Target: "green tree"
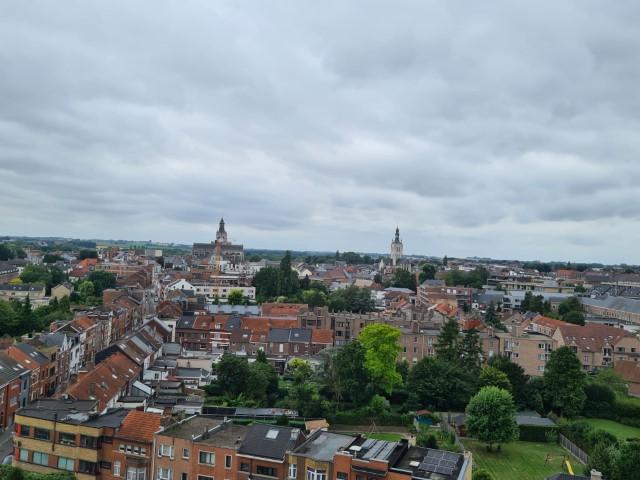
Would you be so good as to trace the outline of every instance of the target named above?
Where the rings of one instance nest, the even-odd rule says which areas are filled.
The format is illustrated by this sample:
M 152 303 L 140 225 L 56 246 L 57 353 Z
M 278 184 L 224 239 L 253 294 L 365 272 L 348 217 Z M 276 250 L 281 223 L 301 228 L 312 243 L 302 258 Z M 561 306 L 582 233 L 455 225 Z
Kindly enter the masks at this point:
M 366 288 L 359 288 L 353 285 L 330 294 L 328 303 L 330 311 L 335 312 L 342 312 L 346 311 L 354 313 L 366 313 L 374 310 L 375 306 L 371 296 L 371 291 Z
M 247 390 L 246 392 L 248 396 L 262 406 L 272 406 L 278 398 L 279 388 L 278 374 L 270 364 L 262 361 L 256 361 L 249 365 L 249 376 L 246 386 Z
M 550 406 L 562 416 L 572 417 L 579 414 L 582 410 L 585 400 L 584 386 L 585 382 L 585 375 L 582 370 L 582 366 L 580 361 L 576 355 L 569 347 L 564 346 L 553 351 L 546 365 L 544 373 L 545 400 L 549 403 Z
M 411 290 L 416 291 L 416 276 L 407 270 L 401 269 L 395 269 L 392 285 L 393 287 L 402 288 L 406 288 Z
M 495 480 L 495 479 L 492 474 L 488 471 L 484 469 L 478 469 L 473 471 L 472 480 Z
M 234 305 L 238 305 L 242 303 L 244 297 L 243 292 L 241 289 L 232 289 L 227 298 L 229 304 Z
M 305 360 L 299 358 L 295 358 L 288 362 L 286 369 L 288 375 L 292 377 L 295 384 L 300 384 L 308 381 L 312 374 L 312 369 L 309 363 Z
M 493 301 L 491 301 L 486 311 L 484 316 L 484 320 L 486 324 L 502 330 L 504 327 L 496 311 Z
M 14 252 L 10 247 L 3 243 L 0 243 L 0 261 L 5 261 L 13 259 L 15 257 L 15 253 Z
M 11 303 L 7 301 L 0 300 L 0 332 L 3 334 L 16 335 L 20 333 L 18 330 L 18 324 L 15 311 Z
M 79 253 L 77 258 L 79 259 L 77 260 L 83 260 L 89 258 L 93 259 L 97 259 L 98 255 L 96 250 L 88 249 L 81 249 Z
M 515 418 L 515 407 L 512 396 L 508 391 L 492 386 L 483 388 L 475 395 L 471 399 L 466 409 L 465 427 L 469 434 L 486 444 L 489 451 L 492 451 L 494 445 L 498 445 L 516 440 L 519 433 Z
M 93 283 L 96 296 L 102 298 L 103 291 L 107 289 L 112 289 L 116 287 L 116 277 L 113 273 L 104 271 L 97 270 L 99 271 L 94 271 L 89 274 L 86 279 Z
M 442 264 L 443 267 L 447 267 L 448 265 L 448 258 L 446 255 L 443 257 Z
M 640 468 L 637 467 L 640 465 L 640 442 L 636 441 L 629 441 L 622 444 L 618 454 L 615 458 L 613 480 L 640 480 Z
M 488 366 L 483 368 L 480 374 L 480 378 L 479 379 L 481 388 L 482 387 L 492 386 L 500 388 L 504 390 L 511 391 L 511 385 L 508 378 L 506 374 L 496 368 Z
M 310 289 L 302 291 L 302 302 L 306 304 L 311 308 L 319 307 L 326 305 L 327 301 L 327 296 L 324 292 L 314 289 Z
M 421 271 L 419 275 L 419 282 L 422 283 L 426 280 L 429 280 L 434 279 L 437 271 L 436 267 L 431 264 L 427 263 L 423 265 L 422 266 Z
M 386 393 L 390 394 L 394 386 L 400 383 L 402 379 L 400 375 L 396 370 L 396 362 L 397 356 L 401 348 L 398 343 L 400 332 L 399 328 L 384 324 L 369 324 L 361 332 L 359 336 L 359 340 L 365 350 L 365 365 L 374 384 L 378 386 Z
M 620 395 L 624 396 L 628 395 L 628 384 L 621 375 L 616 372 L 611 368 L 604 368 L 599 370 L 596 375 L 592 377 L 592 381 L 601 384 L 603 384 L 609 387 L 615 392 Z
M 435 347 L 436 355 L 442 359 L 451 362 L 457 362 L 459 355 L 460 331 L 458 323 L 455 319 L 448 319 L 444 324 L 440 331 Z
M 93 282 L 89 280 L 83 280 L 78 286 L 78 293 L 83 301 L 83 302 L 87 302 L 90 297 L 95 297 L 95 290 Z
M 229 396 L 236 397 L 246 391 L 249 377 L 249 366 L 246 360 L 229 353 L 225 353 L 216 367 L 217 377 L 217 382 Z
M 335 387 L 339 396 L 343 394 L 347 396 L 354 404 L 362 405 L 367 403 L 371 397 L 370 380 L 369 372 L 365 365 L 366 350 L 358 340 L 355 340 L 350 343 L 339 348 L 334 361 L 336 378 Z
M 43 263 L 48 264 L 52 264 L 63 260 L 62 257 L 56 254 L 55 254 L 48 253 L 43 256 Z
M 263 300 L 279 296 L 281 291 L 280 282 L 280 276 L 279 269 L 271 267 L 264 267 L 254 275 L 253 285 L 256 289 L 256 296 Z
M 447 410 L 459 410 L 465 407 L 476 390 L 476 377 L 457 362 L 453 362 L 440 358 L 425 357 L 412 367 L 407 383 L 407 388 L 410 392 L 410 399 L 417 408 L 429 408 L 442 411 Z
M 519 365 L 513 362 L 505 356 L 498 355 L 490 358 L 488 365 L 505 373 L 511 386 L 511 392 L 518 408 L 523 409 L 527 407 L 530 395 L 530 391 L 527 387 L 528 378 L 523 368 Z
M 572 311 L 582 311 L 582 306 L 580 302 L 577 297 L 571 296 L 559 304 L 558 309 L 558 313 L 562 316 Z
M 483 351 L 479 335 L 476 329 L 472 329 L 465 332 L 459 347 L 459 360 L 464 368 L 465 368 L 471 372 L 478 372 L 482 363 L 483 357 Z
M 573 310 L 569 312 L 562 316 L 562 320 L 566 322 L 578 325 L 585 325 L 585 315 L 580 311 Z

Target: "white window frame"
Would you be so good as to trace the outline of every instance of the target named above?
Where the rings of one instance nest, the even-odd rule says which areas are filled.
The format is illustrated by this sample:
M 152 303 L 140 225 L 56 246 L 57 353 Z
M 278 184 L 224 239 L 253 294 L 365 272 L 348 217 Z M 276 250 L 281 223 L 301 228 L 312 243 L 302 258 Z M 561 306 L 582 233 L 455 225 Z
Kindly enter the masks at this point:
M 158 456 L 159 458 L 164 457 L 169 457 L 173 460 L 173 445 L 169 445 L 161 444 L 159 446 L 158 452 Z
M 69 471 L 74 471 L 75 465 L 75 460 L 72 458 L 59 456 L 58 459 L 57 468 L 62 470 Z M 64 461 L 65 465 L 64 467 L 60 466 L 61 461 Z M 68 468 L 69 464 L 70 461 L 71 465 L 71 468 Z
M 202 465 L 208 465 L 215 466 L 215 452 L 206 451 L 200 450 L 198 456 L 198 463 Z M 202 456 L 203 454 L 208 455 L 212 456 L 211 457 L 212 462 L 211 463 L 202 461 Z
M 190 457 L 190 452 L 188 448 L 182 448 L 182 458 L 185 459 L 189 459 Z
M 113 463 L 113 475 L 119 477 L 120 475 L 121 467 L 121 463 L 119 460 L 115 460 Z
M 172 480 L 172 470 L 168 468 L 158 467 L 157 474 L 157 480 Z M 166 476 L 163 476 L 163 473 L 166 473 Z
M 288 477 L 290 480 L 294 480 L 297 479 L 297 464 L 289 464 L 288 469 Z
M 32 463 L 35 464 L 44 466 L 48 466 L 48 462 L 49 456 L 47 453 L 42 452 L 34 451 L 32 457 Z M 40 461 L 41 462 L 36 462 L 36 455 L 39 455 Z M 42 460 L 44 457 L 45 461 L 43 463 Z

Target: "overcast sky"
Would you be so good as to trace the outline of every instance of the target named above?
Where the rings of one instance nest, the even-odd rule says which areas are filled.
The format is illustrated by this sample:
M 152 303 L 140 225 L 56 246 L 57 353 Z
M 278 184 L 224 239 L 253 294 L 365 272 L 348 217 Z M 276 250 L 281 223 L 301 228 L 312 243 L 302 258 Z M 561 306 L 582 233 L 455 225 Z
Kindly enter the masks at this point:
M 398 224 L 407 254 L 640 263 L 640 28 L 640 1 L 489 2 L 259 1 L 173 1 L 43 2 L 3 1 L 0 20 L 0 234 L 192 242 L 212 239 L 220 216 L 224 216 L 231 239 L 248 247 L 386 252 Z

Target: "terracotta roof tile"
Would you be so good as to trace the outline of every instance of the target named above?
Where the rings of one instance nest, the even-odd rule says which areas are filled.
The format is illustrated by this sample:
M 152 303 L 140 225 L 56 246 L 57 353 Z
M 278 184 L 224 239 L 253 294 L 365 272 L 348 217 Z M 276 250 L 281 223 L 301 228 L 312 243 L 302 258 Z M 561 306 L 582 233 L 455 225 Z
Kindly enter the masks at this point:
M 122 423 L 119 431 L 115 437 L 150 443 L 153 441 L 153 435 L 160 429 L 161 419 L 161 415 L 153 413 L 145 412 L 136 410 L 132 410 L 125 418 Z
M 317 344 L 333 344 L 333 331 L 326 329 L 312 329 L 312 343 Z

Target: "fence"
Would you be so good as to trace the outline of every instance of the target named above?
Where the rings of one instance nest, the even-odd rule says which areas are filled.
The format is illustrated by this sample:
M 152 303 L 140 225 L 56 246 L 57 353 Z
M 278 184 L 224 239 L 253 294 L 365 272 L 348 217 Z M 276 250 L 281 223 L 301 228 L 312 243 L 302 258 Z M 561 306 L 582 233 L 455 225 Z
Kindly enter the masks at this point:
M 561 434 L 560 433 L 559 438 L 560 445 L 567 450 L 576 458 L 583 464 L 589 464 L 589 457 L 586 452 L 585 452 L 572 442 L 568 438 Z
M 461 440 L 455 427 L 450 424 L 447 420 L 448 417 L 446 413 L 441 413 L 441 420 L 439 424 L 440 428 L 444 431 L 448 433 L 453 433 L 456 444 L 464 451 L 466 450 Z

